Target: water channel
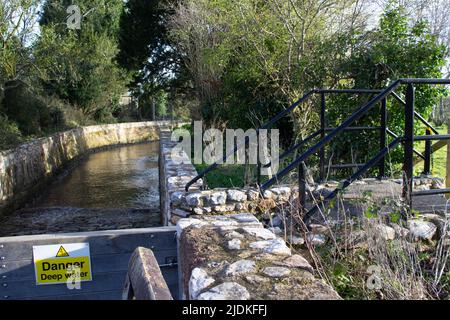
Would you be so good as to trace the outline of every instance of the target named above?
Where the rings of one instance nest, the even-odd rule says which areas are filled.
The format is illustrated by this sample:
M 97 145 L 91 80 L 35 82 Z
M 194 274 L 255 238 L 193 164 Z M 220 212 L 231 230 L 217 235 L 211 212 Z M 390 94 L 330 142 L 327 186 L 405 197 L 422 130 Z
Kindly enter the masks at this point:
M 61 232 L 71 232 L 109 230 L 160 226 L 159 201 L 158 142 L 146 143 L 116 147 L 88 155 L 74 168 L 58 178 L 50 185 L 31 203 L 24 208 L 0 220 L 0 236 L 22 235 Z

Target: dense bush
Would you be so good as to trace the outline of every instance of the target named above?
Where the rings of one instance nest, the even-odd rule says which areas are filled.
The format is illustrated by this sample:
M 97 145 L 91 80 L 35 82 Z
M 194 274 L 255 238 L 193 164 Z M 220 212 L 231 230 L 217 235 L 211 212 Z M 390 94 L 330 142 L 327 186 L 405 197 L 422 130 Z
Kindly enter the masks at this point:
M 441 78 L 445 60 L 448 55 L 448 49 L 438 41 L 437 37 L 432 34 L 426 22 L 422 21 L 412 25 L 408 21 L 404 8 L 400 6 L 387 8 L 381 18 L 379 29 L 367 34 L 362 44 L 347 60 L 343 65 L 353 77 L 350 85 L 359 88 L 385 88 L 391 81 L 401 78 Z M 350 132 L 342 135 L 332 145 L 335 158 L 341 159 L 345 162 L 363 163 L 375 155 L 375 151 L 379 150 L 379 132 Z M 327 116 L 329 125 L 333 127 L 337 126 L 372 96 L 364 95 L 358 97 L 340 96 L 331 96 L 328 102 Z M 416 85 L 415 110 L 427 118 L 430 114 L 439 97 L 446 94 L 446 90 L 442 87 L 426 85 Z M 404 133 L 404 107 L 392 98 L 388 102 L 388 127 L 399 135 Z M 380 110 L 377 106 L 371 113 L 359 120 L 355 125 L 364 126 L 380 126 Z M 394 171 L 401 170 L 400 164 L 403 160 L 403 151 L 399 148 L 390 153 Z M 424 127 L 417 123 L 415 129 L 417 134 L 424 134 Z M 402 86 L 396 90 L 399 95 L 404 97 L 406 86 Z
M 0 115 L 0 150 L 6 150 L 14 147 L 21 143 L 24 139 L 19 129 L 15 123 L 10 121 L 4 116 Z
M 119 106 L 120 96 L 126 92 L 127 72 L 119 67 L 115 59 L 118 49 L 118 39 L 119 19 L 123 4 L 120 0 L 109 1 L 101 0 L 78 1 L 77 4 L 82 12 L 87 12 L 92 8 L 96 9 L 82 19 L 80 30 L 72 30 L 67 28 L 64 23 L 66 19 L 66 9 L 72 1 L 60 0 L 46 1 L 40 22 L 41 26 L 41 34 L 35 46 L 34 51 L 36 62 L 42 71 L 39 75 L 47 92 L 67 101 L 85 114 L 101 121 L 109 120 L 112 114 Z
M 325 5 L 312 1 L 291 2 L 275 1 L 225 1 L 187 0 L 180 5 L 171 21 L 171 34 L 179 50 L 185 53 L 183 57 L 200 101 L 203 118 L 211 124 L 243 128 L 256 127 L 265 122 L 313 88 L 384 88 L 397 78 L 440 78 L 448 55 L 447 48 L 430 29 L 429 24 L 422 20 L 414 21 L 397 1 L 389 1 L 377 27 L 372 29 L 366 25 L 366 17 L 359 9 L 357 1 L 324 1 Z M 345 163 L 363 163 L 375 155 L 375 151 L 379 149 L 379 134 L 375 132 L 348 132 L 333 141 L 328 147 L 334 161 L 338 159 Z M 319 102 L 312 100 L 301 105 L 288 117 L 281 119 L 277 125 L 283 148 L 319 129 Z M 368 95 L 355 96 L 341 95 L 327 98 L 327 118 L 329 127 L 336 127 L 372 96 Z M 416 110 L 427 118 L 436 98 L 445 92 L 440 88 L 429 86 L 416 86 Z M 404 129 L 404 114 L 402 106 L 389 101 L 389 128 L 401 136 Z M 379 126 L 379 112 L 374 111 L 354 124 L 364 126 Z M 395 151 L 390 157 L 395 171 L 402 158 L 401 151 Z M 397 90 L 401 96 L 406 88 L 402 87 Z
M 117 65 L 119 18 L 123 8 L 123 2 L 119 0 L 77 1 L 83 15 L 82 28 L 78 30 L 70 30 L 66 24 L 67 18 L 67 7 L 73 3 L 68 0 L 47 0 L 42 6 L 35 0 L 19 0 L 8 2 L 0 2 L 0 66 L 0 115 L 3 119 L 0 124 L 0 129 L 5 135 L 2 139 L 2 147 L 10 147 L 26 139 L 45 135 L 68 128 L 98 123 L 112 123 L 117 121 L 112 114 L 117 112 L 121 95 L 127 91 L 128 74 Z M 38 22 L 40 33 L 36 33 Z

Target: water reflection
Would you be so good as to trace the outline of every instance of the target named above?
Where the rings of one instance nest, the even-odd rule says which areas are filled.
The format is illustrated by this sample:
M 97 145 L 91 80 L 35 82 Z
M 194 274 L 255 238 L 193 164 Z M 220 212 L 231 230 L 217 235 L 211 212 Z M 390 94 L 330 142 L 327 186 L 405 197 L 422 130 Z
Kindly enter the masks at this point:
M 105 208 L 122 208 L 126 207 L 141 208 L 159 208 L 158 153 L 159 146 L 157 142 L 141 144 L 120 147 L 96 153 L 90 155 L 64 178 L 48 187 L 44 194 L 34 203 L 34 207 L 56 207 Z

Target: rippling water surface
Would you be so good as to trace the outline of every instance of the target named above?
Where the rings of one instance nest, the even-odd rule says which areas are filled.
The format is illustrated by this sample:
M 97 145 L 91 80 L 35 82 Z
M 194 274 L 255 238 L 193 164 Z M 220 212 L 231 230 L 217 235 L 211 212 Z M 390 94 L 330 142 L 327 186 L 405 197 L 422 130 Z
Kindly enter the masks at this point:
M 34 203 L 33 207 L 68 207 L 91 208 L 123 208 L 127 207 L 138 208 L 159 208 L 158 151 L 158 142 L 148 143 L 119 147 L 91 154 L 66 176 L 48 187 L 40 198 Z

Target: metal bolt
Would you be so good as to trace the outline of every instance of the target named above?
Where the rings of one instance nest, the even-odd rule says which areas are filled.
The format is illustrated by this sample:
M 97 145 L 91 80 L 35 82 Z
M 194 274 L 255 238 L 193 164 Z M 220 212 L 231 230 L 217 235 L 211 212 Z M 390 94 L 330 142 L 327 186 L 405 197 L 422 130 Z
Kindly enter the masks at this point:
M 155 247 L 156 246 L 151 246 L 151 249 L 154 249 Z
M 151 234 L 150 237 L 152 239 L 155 237 L 154 234 Z
M 8 277 L 6 275 L 2 275 L 2 279 L 6 279 Z
M 0 260 L 5 260 L 6 259 L 3 255 L 2 257 L 1 255 Z
M 6 265 L 3 264 L 2 266 L 1 264 L 1 268 L 6 268 Z
M 2 297 L 5 299 L 9 299 L 9 297 L 10 296 L 6 295 Z
M 8 287 L 8 284 L 7 283 L 3 283 L 2 286 L 4 287 Z
M 0 244 L 0 248 L 4 248 L 4 245 L 2 244 Z

